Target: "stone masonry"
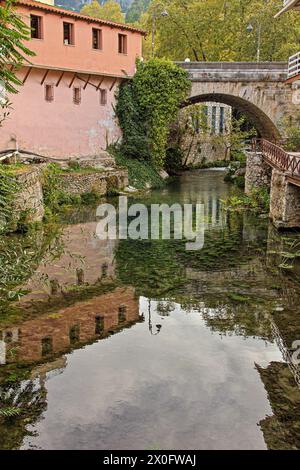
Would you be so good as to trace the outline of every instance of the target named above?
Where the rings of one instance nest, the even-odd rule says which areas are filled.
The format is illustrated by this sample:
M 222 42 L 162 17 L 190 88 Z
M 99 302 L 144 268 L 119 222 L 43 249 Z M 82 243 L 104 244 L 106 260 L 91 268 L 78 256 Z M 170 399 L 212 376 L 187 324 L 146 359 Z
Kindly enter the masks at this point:
M 265 162 L 262 154 L 254 152 L 247 151 L 246 154 L 247 159 L 245 179 L 245 194 L 250 194 L 254 188 L 255 189 L 265 187 L 269 188 L 270 186 L 272 170 Z
M 76 172 L 64 173 L 58 176 L 61 189 L 65 192 L 73 195 L 75 194 L 80 195 L 91 192 L 95 192 L 99 195 L 106 195 L 110 190 L 115 189 L 121 190 L 128 186 L 128 173 L 127 169 L 120 168 L 116 168 L 100 172 L 93 171 L 85 173 Z
M 292 184 L 288 181 L 288 177 L 284 173 L 274 169 L 272 175 L 270 201 L 270 217 L 272 221 L 277 228 L 293 228 L 300 227 L 300 187 Z
M 44 165 L 30 165 L 26 171 L 23 171 L 15 176 L 16 181 L 20 185 L 20 189 L 16 195 L 13 208 L 14 218 L 13 226 L 17 224 L 23 217 L 28 222 L 42 221 L 44 215 L 43 194 L 40 178 L 42 169 L 44 168 Z

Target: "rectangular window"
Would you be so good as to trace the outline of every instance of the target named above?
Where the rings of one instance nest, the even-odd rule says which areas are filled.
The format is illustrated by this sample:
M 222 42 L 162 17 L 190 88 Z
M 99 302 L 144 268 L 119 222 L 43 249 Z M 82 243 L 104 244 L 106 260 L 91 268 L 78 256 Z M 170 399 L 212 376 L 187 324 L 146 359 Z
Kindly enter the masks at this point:
M 63 36 L 64 44 L 67 45 L 74 45 L 74 25 L 71 23 L 64 22 L 63 25 Z
M 224 124 L 225 124 L 224 115 L 224 107 L 220 107 L 220 113 L 219 130 L 220 134 L 223 134 L 225 129 Z
M 121 305 L 119 308 L 118 315 L 118 324 L 123 323 L 126 321 L 126 315 L 127 307 L 125 305 Z
M 107 104 L 107 90 L 105 89 L 100 89 L 100 103 L 103 107 L 104 106 Z
M 104 330 L 104 317 L 98 316 L 96 316 L 95 319 L 95 333 L 96 335 L 100 335 Z
M 42 337 L 41 343 L 42 351 L 42 355 L 43 357 L 48 355 L 52 353 L 53 351 L 53 342 L 52 337 L 44 337 L 43 339 Z
M 102 49 L 102 30 L 100 29 L 93 28 L 92 31 L 92 45 L 93 49 L 100 50 Z
M 77 323 L 76 325 L 73 325 L 69 330 L 69 334 L 70 344 L 72 345 L 79 342 L 80 338 L 80 327 Z
M 31 38 L 38 39 L 42 39 L 42 17 L 34 15 L 30 15 L 31 29 Z
M 216 106 L 212 106 L 212 110 L 211 123 L 211 133 L 214 134 L 216 133 L 216 113 L 217 109 Z
M 74 104 L 79 105 L 81 102 L 81 88 L 79 87 L 74 87 L 73 90 L 73 100 Z
M 45 100 L 48 102 L 52 102 L 54 99 L 54 86 L 52 85 L 46 84 L 45 87 Z
M 119 34 L 118 37 L 118 52 L 122 54 L 127 54 L 127 36 L 123 34 Z

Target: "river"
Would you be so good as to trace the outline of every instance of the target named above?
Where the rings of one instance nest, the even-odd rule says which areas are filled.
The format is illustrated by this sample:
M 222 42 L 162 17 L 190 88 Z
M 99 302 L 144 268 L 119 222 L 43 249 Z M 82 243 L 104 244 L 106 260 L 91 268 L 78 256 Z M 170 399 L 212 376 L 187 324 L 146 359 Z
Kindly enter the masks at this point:
M 204 247 L 198 251 L 186 252 L 184 240 L 99 240 L 95 234 L 97 221 L 94 206 L 64 212 L 60 223 L 32 233 L 2 238 L 0 244 L 2 266 L 0 324 L 0 408 L 11 416 L 0 416 L 0 449 L 300 449 L 300 369 L 297 352 L 300 347 L 300 238 L 298 233 L 279 234 L 266 219 L 246 213 L 224 213 L 221 201 L 238 190 L 223 181 L 222 171 L 206 170 L 186 173 L 164 189 L 150 192 L 130 201 L 141 203 L 203 203 L 205 208 L 205 230 Z

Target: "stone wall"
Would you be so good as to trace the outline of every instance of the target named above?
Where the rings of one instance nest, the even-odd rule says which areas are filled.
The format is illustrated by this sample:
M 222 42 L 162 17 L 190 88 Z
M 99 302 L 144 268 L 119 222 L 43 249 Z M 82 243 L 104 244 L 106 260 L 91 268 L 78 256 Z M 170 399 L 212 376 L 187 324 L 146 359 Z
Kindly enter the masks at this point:
M 13 230 L 21 219 L 25 219 L 26 222 L 32 222 L 41 221 L 44 215 L 43 194 L 40 178 L 41 172 L 45 165 L 30 165 L 26 170 L 16 175 L 15 178 L 20 187 L 19 191 L 16 193 L 13 208 Z
M 261 153 L 247 151 L 246 154 L 247 159 L 245 179 L 245 193 L 250 194 L 253 189 L 261 188 L 265 187 L 269 188 L 271 180 L 272 170 L 269 165 L 266 164 L 263 157 Z
M 58 176 L 59 184 L 62 190 L 67 193 L 80 195 L 91 192 L 95 192 L 100 195 L 106 195 L 110 190 L 115 189 L 121 190 L 128 186 L 128 173 L 127 169 L 120 168 L 99 172 L 92 171 L 90 172 L 73 172 L 62 174 Z
M 187 136 L 182 144 L 181 149 L 183 153 L 185 163 L 189 166 L 195 166 L 204 165 L 208 163 L 210 164 L 214 162 L 228 159 L 228 152 L 224 145 L 214 141 L 213 139 L 208 136 L 206 137 L 198 137 L 192 138 L 191 136 Z
M 300 227 L 300 188 L 290 183 L 289 182 L 287 176 L 283 173 L 273 169 L 271 185 L 270 206 L 270 217 L 272 221 L 277 228 L 291 228 Z

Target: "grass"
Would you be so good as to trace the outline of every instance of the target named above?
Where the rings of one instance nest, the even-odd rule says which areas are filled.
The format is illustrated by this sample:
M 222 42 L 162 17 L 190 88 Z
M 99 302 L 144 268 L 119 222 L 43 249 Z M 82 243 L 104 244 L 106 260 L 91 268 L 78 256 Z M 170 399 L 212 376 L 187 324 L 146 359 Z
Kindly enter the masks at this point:
M 10 176 L 14 176 L 14 175 L 26 172 L 30 167 L 31 166 L 27 165 L 21 163 L 18 163 L 14 164 L 0 164 L 0 174 L 4 174 Z

